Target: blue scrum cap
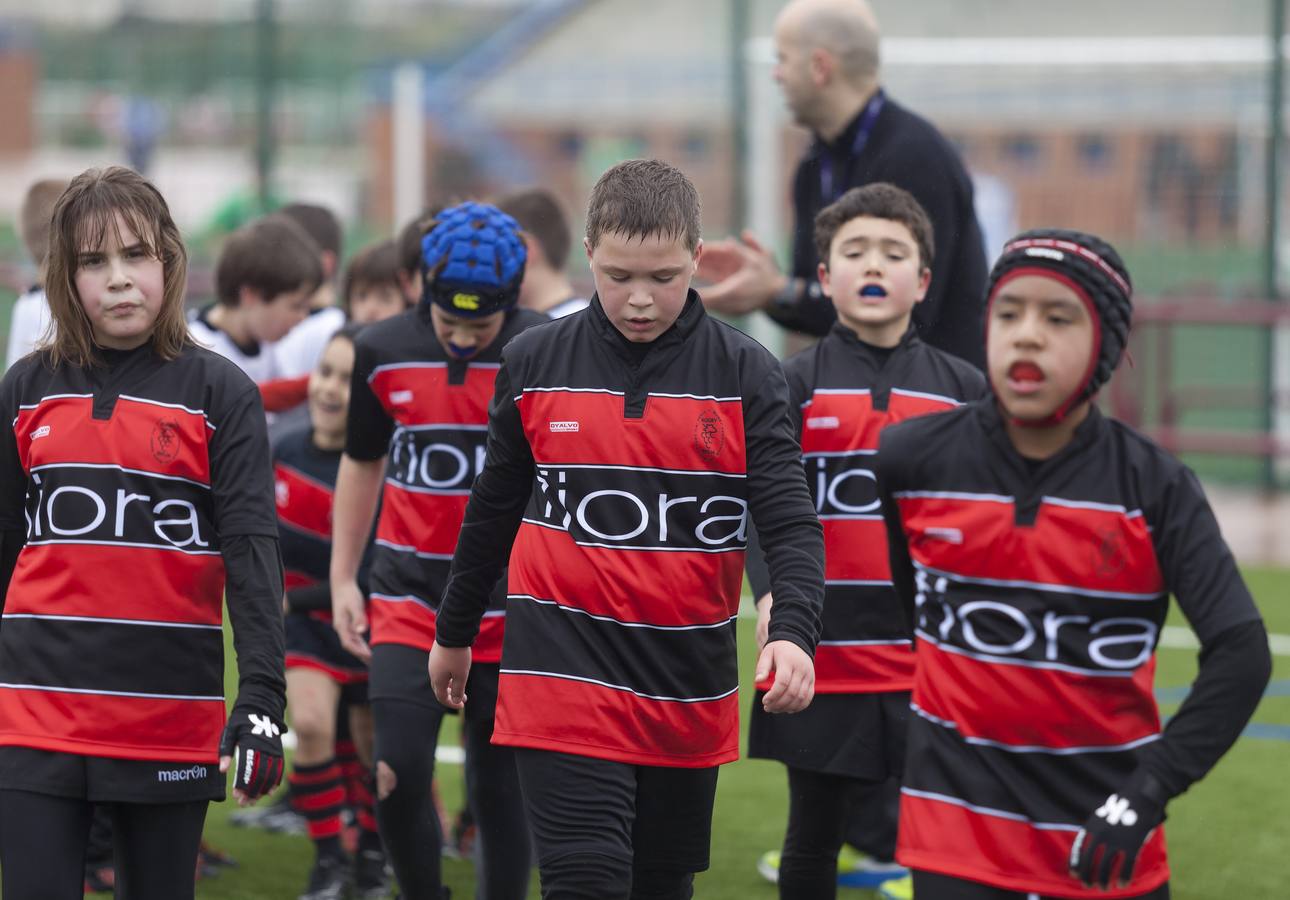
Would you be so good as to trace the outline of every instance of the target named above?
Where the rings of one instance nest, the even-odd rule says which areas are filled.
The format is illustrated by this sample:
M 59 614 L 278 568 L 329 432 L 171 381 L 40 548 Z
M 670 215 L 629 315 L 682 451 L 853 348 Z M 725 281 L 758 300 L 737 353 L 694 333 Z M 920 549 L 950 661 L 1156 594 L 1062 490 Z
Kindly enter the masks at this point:
M 434 224 L 422 239 L 421 249 L 424 284 L 423 300 L 457 316 L 477 318 L 512 309 L 517 302 L 527 254 L 517 221 L 493 206 L 474 202 L 466 202 L 446 209 L 436 217 Z

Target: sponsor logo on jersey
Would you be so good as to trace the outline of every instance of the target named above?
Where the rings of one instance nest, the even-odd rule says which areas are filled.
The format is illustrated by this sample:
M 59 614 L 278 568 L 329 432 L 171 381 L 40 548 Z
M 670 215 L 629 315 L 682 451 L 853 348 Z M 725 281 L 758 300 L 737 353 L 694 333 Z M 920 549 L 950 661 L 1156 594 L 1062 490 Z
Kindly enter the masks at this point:
M 916 628 L 943 644 L 948 644 L 972 653 L 1041 665 L 1054 663 L 1085 669 L 1128 672 L 1148 662 L 1158 640 L 1159 624 L 1151 619 L 1136 616 L 1069 614 L 1070 605 L 1059 611 L 1037 603 L 1013 604 L 1000 599 L 1000 590 L 954 585 L 953 595 L 949 597 L 950 581 L 920 568 L 916 577 Z
M 745 481 L 707 473 L 673 474 L 620 469 L 544 466 L 538 469 L 538 489 L 526 517 L 533 523 L 567 531 L 576 543 L 625 548 L 719 551 L 744 549 L 747 537 L 748 506 L 742 494 Z
M 282 507 L 288 506 L 290 501 L 290 487 L 287 481 L 283 479 L 275 479 L 275 501 L 277 506 Z
M 390 392 L 388 396 L 390 404 L 404 404 L 411 403 L 414 398 L 414 391 L 407 389 L 403 389 Z
M 575 432 L 579 432 L 581 424 L 577 421 L 549 421 L 549 429 L 552 433 Z
M 836 429 L 840 427 L 840 419 L 836 416 L 817 416 L 806 418 L 806 427 L 811 430 L 815 430 Z
M 922 538 L 930 540 L 941 540 L 952 544 L 959 545 L 963 544 L 963 535 L 960 529 L 952 527 L 934 527 L 926 527 L 923 531 Z
M 397 483 L 413 489 L 422 489 L 434 492 L 467 492 L 483 467 L 486 455 L 486 431 L 448 428 L 428 430 L 420 430 L 399 427 L 391 440 L 389 475 Z
M 172 461 L 178 454 L 180 447 L 180 426 L 176 420 L 163 418 L 158 420 L 154 426 L 150 440 L 150 447 L 154 458 L 163 463 Z
M 46 437 L 51 433 L 51 429 L 49 425 L 42 425 L 34 431 L 30 433 L 29 437 L 31 441 Z
M 160 769 L 157 773 L 157 780 L 164 783 L 183 782 L 203 779 L 208 776 L 208 766 L 194 765 L 188 768 L 178 769 Z
M 210 551 L 212 530 L 209 490 L 174 479 L 149 478 L 146 474 L 89 468 L 66 467 L 32 473 L 36 490 L 29 494 L 26 513 L 29 541 L 116 543 Z
M 876 475 L 869 468 L 857 464 L 857 460 L 871 457 L 833 456 L 808 458 L 804 461 L 808 483 L 816 503 L 817 514 L 839 516 L 876 515 L 880 513 L 881 503 L 878 495 Z
M 724 444 L 724 431 L 720 417 L 716 410 L 710 407 L 701 412 L 696 423 L 694 446 L 701 456 L 709 460 L 713 460 L 720 454 Z

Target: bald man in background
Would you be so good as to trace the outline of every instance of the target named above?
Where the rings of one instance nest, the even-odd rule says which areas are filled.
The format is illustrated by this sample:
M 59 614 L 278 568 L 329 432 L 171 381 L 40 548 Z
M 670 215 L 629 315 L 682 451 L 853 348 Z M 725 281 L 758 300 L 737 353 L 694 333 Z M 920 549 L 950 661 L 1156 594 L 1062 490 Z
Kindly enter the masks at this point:
M 792 0 L 780 13 L 773 32 L 778 63 L 773 71 L 794 120 L 813 134 L 816 141 L 797 167 L 793 185 L 795 220 L 791 273 L 781 273 L 771 253 L 746 231 L 741 238 L 706 243 L 698 275 L 714 283 L 700 293 L 709 310 L 737 315 L 762 308 L 784 327 L 814 335 L 825 335 L 836 318 L 831 302 L 819 290 L 813 228 L 816 214 L 852 187 L 887 181 L 911 193 L 926 210 L 933 225 L 934 249 L 931 285 L 923 302 L 915 309 L 914 323 L 924 341 L 983 367 L 983 291 L 987 270 L 981 230 L 974 211 L 972 183 L 956 150 L 932 124 L 896 103 L 880 87 L 879 23 L 865 0 Z

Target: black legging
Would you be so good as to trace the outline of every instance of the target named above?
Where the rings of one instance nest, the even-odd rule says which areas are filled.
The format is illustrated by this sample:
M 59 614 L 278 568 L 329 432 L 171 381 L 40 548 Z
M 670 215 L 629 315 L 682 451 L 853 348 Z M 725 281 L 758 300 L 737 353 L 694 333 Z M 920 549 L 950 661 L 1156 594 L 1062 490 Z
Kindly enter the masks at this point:
M 918 900 L 1028 900 L 1037 896 L 1042 900 L 1057 900 L 1045 895 L 1011 891 L 975 882 L 927 872 L 916 870 L 912 872 L 914 895 Z M 1168 882 L 1157 889 L 1137 896 L 1134 900 L 1169 900 L 1170 892 Z
M 440 900 L 442 837 L 431 797 L 435 749 L 444 712 L 420 704 L 394 699 L 374 699 L 372 703 L 375 725 L 375 760 L 391 767 L 397 780 L 395 789 L 384 800 L 377 798 L 376 813 L 381 835 L 405 900 Z M 493 718 L 480 712 L 473 715 L 468 702 L 463 720 L 463 736 L 467 749 L 467 797 L 480 834 L 479 896 L 485 900 L 521 900 L 527 895 L 531 855 L 530 840 L 513 759 L 513 751 L 491 744 Z
M 820 773 L 789 767 L 789 817 L 779 868 L 779 897 L 795 900 L 831 900 L 837 896 L 837 857 L 842 845 L 851 806 L 849 802 L 860 782 L 853 778 Z M 865 793 L 873 796 L 876 792 L 871 789 Z
M 83 895 L 84 861 L 94 806 L 85 800 L 4 789 L 0 791 L 0 865 L 3 896 L 12 900 L 81 900 Z M 194 872 L 208 801 L 168 804 L 104 803 L 112 815 L 116 886 L 116 896 L 125 900 L 191 900 L 194 896 Z

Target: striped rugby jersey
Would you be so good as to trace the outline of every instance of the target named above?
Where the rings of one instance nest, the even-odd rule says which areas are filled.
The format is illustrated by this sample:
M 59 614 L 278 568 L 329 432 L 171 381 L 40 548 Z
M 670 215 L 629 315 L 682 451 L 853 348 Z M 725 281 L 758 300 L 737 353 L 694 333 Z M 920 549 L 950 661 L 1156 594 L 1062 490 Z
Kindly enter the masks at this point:
M 489 409 L 503 345 L 530 325 L 548 321 L 545 316 L 525 310 L 512 311 L 494 342 L 470 360 L 451 359 L 435 336 L 427 314 L 415 309 L 368 327 L 357 335 L 345 453 L 358 460 L 386 459 L 386 470 L 371 566 L 369 600 L 372 644 L 400 644 L 429 651 L 435 636 L 435 620 L 468 497 L 483 463 Z M 476 660 L 495 663 L 500 657 L 505 608 L 504 583 L 498 582 Z
M 738 757 L 736 626 L 749 514 L 761 530 L 778 598 L 770 639 L 790 639 L 811 653 L 816 639 L 822 588 L 822 535 L 810 502 L 787 414 L 787 391 L 778 361 L 753 340 L 707 316 L 693 291 L 675 324 L 652 343 L 628 345 L 594 299 L 589 309 L 521 334 L 505 352 L 490 417 L 487 465 L 470 500 L 440 623 L 440 644 L 469 646 L 483 610 L 484 591 L 510 551 L 508 625 L 502 658 L 494 742 L 645 765 L 703 767 Z
M 849 329 L 837 323 L 820 342 L 785 361 L 784 368 L 798 430 L 807 482 L 824 530 L 826 554 L 826 589 L 821 636 L 815 658 L 816 693 L 908 692 L 912 686 L 914 662 L 906 621 L 891 585 L 886 538 L 873 468 L 880 432 L 889 425 L 912 417 L 944 411 L 985 395 L 986 379 L 972 366 L 924 343 L 911 327 L 897 346 L 887 351 L 866 345 Z M 749 555 L 749 578 L 756 598 L 770 589 L 760 554 Z
M 1233 626 L 1259 618 L 1196 479 L 1185 466 L 1143 437 L 1092 409 L 1069 445 L 1049 460 L 1028 463 L 1014 450 L 992 399 L 903 424 L 883 432 L 877 470 L 887 519 L 895 586 L 914 622 L 917 661 L 897 856 L 906 865 L 1012 890 L 1064 897 L 1132 897 L 1154 890 L 1169 878 L 1163 828 L 1156 829 L 1143 846 L 1131 886 L 1104 892 L 1085 887 L 1066 871 L 1072 840 L 1093 811 L 1162 745 L 1160 719 L 1152 692 L 1157 642 L 1172 592 L 1203 644 Z
M 0 528 L 25 530 L 27 536 L 5 598 L 0 641 L 0 744 L 124 759 L 214 762 L 224 720 L 222 614 L 225 572 L 220 543 L 235 535 L 277 537 L 264 416 L 257 389 L 232 363 L 205 349 L 189 346 L 174 361 L 161 361 L 147 347 L 114 356 L 114 365 L 90 368 L 50 367 L 44 354 L 27 357 L 8 372 L 0 389 L 0 406 L 8 426 L 0 442 Z M 281 684 L 281 632 L 268 656 L 247 655 L 243 676 L 265 671 L 272 682 Z M 269 605 L 268 622 L 279 623 L 280 584 L 253 601 Z

